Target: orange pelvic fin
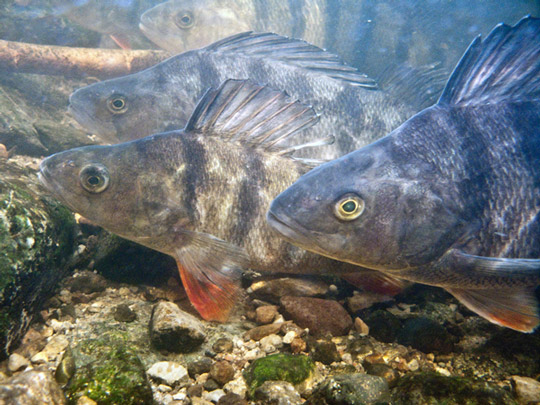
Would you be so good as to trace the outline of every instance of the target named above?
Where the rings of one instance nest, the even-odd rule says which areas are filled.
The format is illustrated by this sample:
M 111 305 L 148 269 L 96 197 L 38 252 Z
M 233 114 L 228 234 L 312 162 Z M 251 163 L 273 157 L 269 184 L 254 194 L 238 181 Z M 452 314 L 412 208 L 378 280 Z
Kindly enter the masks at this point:
M 477 290 L 452 288 L 447 290 L 468 308 L 493 323 L 513 329 L 522 332 L 532 332 L 540 323 L 539 302 L 535 295 L 534 287 L 522 287 L 518 288 L 484 289 Z
M 184 287 L 191 302 L 204 320 L 226 322 L 240 292 L 240 282 L 241 268 L 247 267 L 248 260 L 239 247 L 230 244 L 211 235 L 194 232 L 182 231 L 182 247 L 176 249 L 176 258 L 179 271 Z

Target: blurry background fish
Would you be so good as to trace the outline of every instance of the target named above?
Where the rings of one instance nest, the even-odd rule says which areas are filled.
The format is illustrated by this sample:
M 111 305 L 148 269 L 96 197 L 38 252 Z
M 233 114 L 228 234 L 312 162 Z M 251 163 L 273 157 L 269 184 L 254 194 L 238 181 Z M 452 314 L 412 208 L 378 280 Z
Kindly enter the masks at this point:
M 375 75 L 390 63 L 399 64 L 407 62 L 414 67 L 440 61 L 449 71 L 453 68 L 471 40 L 480 33 L 487 34 L 493 26 L 501 21 L 513 23 L 526 14 L 540 14 L 540 2 L 533 0 L 486 0 L 480 1 L 458 0 L 407 0 L 403 1 L 383 0 L 265 0 L 171 0 L 158 5 L 141 16 L 141 29 L 151 40 L 164 49 L 177 53 L 205 46 L 224 37 L 244 31 L 267 31 L 302 39 L 338 54 L 346 61 L 369 75 Z
M 162 0 L 51 0 L 47 1 L 33 0 L 20 0 L 15 2 L 19 13 L 27 17 L 31 16 L 37 19 L 51 15 L 58 16 L 64 16 L 70 20 L 90 30 L 106 35 L 103 45 L 107 47 L 118 47 L 126 49 L 135 48 L 145 49 L 154 47 L 140 31 L 138 27 L 140 17 L 144 12 L 162 2 Z

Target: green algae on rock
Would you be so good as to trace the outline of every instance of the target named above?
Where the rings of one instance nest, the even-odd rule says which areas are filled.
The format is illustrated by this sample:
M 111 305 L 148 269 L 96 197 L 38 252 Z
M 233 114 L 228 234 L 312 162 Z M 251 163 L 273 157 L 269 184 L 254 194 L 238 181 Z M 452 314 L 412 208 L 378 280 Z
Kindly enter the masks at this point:
M 70 268 L 66 263 L 73 253 L 75 221 L 72 214 L 62 206 L 41 196 L 38 190 L 37 179 L 33 172 L 8 162 L 0 162 L 0 348 L 0 358 L 6 357 L 26 332 L 34 316 L 44 303 L 52 294 L 57 283 L 68 273 Z
M 312 373 L 314 369 L 314 363 L 310 358 L 304 355 L 295 355 L 280 353 L 261 358 L 254 361 L 244 373 L 244 377 L 248 385 L 250 394 L 253 395 L 254 391 L 266 381 L 272 380 L 285 381 L 295 384 L 303 383 Z
M 426 404 L 465 405 L 495 405 L 499 404 L 512 405 L 518 404 L 509 392 L 495 385 L 482 381 L 477 381 L 470 379 L 455 376 L 447 377 L 434 373 L 416 373 L 406 375 L 400 379 L 394 391 L 394 400 L 397 405 L 422 405 Z
M 102 405 L 112 404 L 121 405 L 137 405 L 149 404 L 153 402 L 152 391 L 147 378 L 144 365 L 136 354 L 137 350 L 129 344 L 127 338 L 120 333 L 109 333 L 98 339 L 90 339 L 81 341 L 73 350 L 73 354 L 76 370 L 66 387 L 65 392 L 69 403 L 75 404 L 80 397 L 85 396 Z

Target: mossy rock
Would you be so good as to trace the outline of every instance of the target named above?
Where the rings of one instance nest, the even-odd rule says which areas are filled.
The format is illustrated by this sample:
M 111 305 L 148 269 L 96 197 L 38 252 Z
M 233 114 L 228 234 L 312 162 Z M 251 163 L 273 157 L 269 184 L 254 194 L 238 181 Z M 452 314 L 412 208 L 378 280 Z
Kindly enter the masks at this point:
M 73 361 L 75 365 L 75 372 L 66 386 L 65 391 L 68 403 L 75 404 L 80 397 L 87 396 L 101 405 L 113 404 L 120 405 L 152 404 L 153 400 L 152 391 L 146 375 L 144 366 L 137 355 L 137 348 L 131 345 L 121 332 L 104 334 L 101 338 L 82 341 L 72 350 Z
M 41 195 L 38 187 L 36 175 L 32 171 L 0 160 L 0 343 L 1 347 L 0 358 L 5 358 L 16 345 L 27 330 L 35 314 L 41 309 L 44 302 L 52 295 L 57 284 L 71 270 L 67 263 L 72 256 L 74 245 L 75 222 L 72 214 L 65 208 Z
M 281 353 L 268 356 L 255 360 L 244 373 L 244 377 L 247 383 L 251 395 L 253 395 L 254 391 L 266 381 L 272 380 L 285 381 L 295 384 L 301 383 L 311 376 L 314 369 L 314 363 L 310 358 L 304 355 L 294 355 Z
M 512 396 L 510 392 L 489 383 L 460 377 L 447 377 L 433 373 L 415 373 L 402 377 L 393 391 L 393 396 L 394 400 L 397 405 L 435 404 L 454 405 L 496 405 L 500 404 L 511 405 L 516 405 L 518 404 Z

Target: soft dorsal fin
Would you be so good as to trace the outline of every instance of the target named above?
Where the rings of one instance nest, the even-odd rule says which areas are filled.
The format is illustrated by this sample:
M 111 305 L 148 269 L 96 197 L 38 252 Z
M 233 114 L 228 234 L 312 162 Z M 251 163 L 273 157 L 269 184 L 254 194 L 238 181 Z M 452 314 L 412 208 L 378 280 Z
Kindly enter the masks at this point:
M 540 98 L 540 19 L 528 16 L 522 19 L 513 27 L 503 24 L 497 25 L 483 41 L 478 37 L 473 41 L 461 59 L 451 76 L 439 100 L 439 105 L 454 105 L 463 106 L 485 104 L 492 104 L 503 101 L 509 102 L 528 101 Z
M 239 141 L 247 145 L 283 155 L 291 154 L 299 149 L 327 144 L 333 141 L 332 137 L 299 145 L 294 145 L 289 142 L 292 135 L 315 124 L 318 120 L 318 116 L 312 108 L 290 98 L 286 93 L 272 89 L 268 86 L 258 85 L 250 81 L 230 79 L 222 83 L 218 90 L 209 89 L 199 102 L 185 128 L 185 132 L 196 131 L 203 132 L 209 135 L 219 136 L 227 140 Z
M 351 85 L 372 89 L 377 89 L 376 81 L 359 72 L 354 68 L 345 64 L 338 56 L 301 40 L 294 39 L 272 33 L 263 33 L 246 32 L 231 36 L 207 46 L 204 51 L 223 52 L 275 59 L 296 66 L 323 74 L 336 79 L 345 81 Z

